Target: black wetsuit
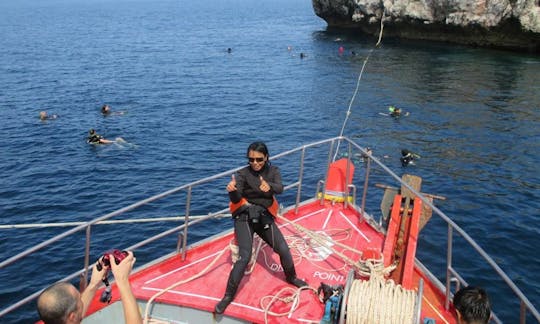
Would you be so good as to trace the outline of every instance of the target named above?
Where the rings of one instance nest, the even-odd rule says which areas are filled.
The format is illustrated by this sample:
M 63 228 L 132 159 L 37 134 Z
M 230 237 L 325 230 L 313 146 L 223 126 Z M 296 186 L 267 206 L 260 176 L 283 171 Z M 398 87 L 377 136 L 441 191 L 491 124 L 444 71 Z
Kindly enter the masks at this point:
M 225 294 L 227 296 L 234 297 L 239 284 L 244 275 L 247 266 L 251 258 L 252 254 L 253 234 L 257 233 L 280 257 L 281 264 L 288 282 L 294 281 L 296 277 L 294 262 L 285 239 L 266 208 L 272 205 L 274 194 L 279 194 L 283 192 L 283 186 L 281 180 L 281 175 L 278 167 L 266 164 L 260 172 L 255 172 L 249 166 L 239 171 L 236 176 L 236 183 L 237 191 L 229 192 L 230 199 L 234 203 L 239 202 L 242 197 L 246 198 L 252 206 L 243 209 L 233 215 L 234 222 L 235 236 L 239 249 L 239 258 L 235 263 L 230 273 Z M 260 176 L 268 183 L 271 188 L 269 192 L 264 192 L 259 189 L 261 183 Z M 261 217 L 257 219 L 252 213 L 256 213 L 260 212 Z
M 102 137 L 99 135 L 94 133 L 93 135 L 89 135 L 87 139 L 87 143 L 92 144 L 99 144 Z

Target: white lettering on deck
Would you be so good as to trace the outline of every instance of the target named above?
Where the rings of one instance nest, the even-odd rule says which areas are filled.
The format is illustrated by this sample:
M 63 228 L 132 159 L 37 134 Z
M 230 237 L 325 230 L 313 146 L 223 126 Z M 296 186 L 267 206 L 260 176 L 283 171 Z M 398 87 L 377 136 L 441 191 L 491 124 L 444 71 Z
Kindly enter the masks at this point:
M 326 272 L 322 272 L 316 271 L 313 275 L 313 277 L 318 278 L 322 280 L 330 280 L 339 282 L 343 282 L 345 278 L 344 277 L 343 275 L 339 275 Z
M 274 263 L 273 262 L 270 266 L 270 268 L 272 271 L 277 272 L 283 271 L 283 270 L 280 264 Z

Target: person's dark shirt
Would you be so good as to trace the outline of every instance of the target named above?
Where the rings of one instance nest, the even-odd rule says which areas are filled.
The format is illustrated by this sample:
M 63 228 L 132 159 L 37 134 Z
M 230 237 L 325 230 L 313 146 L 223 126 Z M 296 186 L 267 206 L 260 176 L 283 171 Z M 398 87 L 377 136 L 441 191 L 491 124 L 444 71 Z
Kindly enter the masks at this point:
M 237 203 L 243 197 L 247 199 L 250 203 L 266 207 L 272 206 L 273 200 L 273 196 L 276 194 L 281 194 L 283 191 L 283 186 L 280 171 L 277 166 L 269 165 L 271 166 L 265 165 L 258 173 L 248 166 L 238 171 L 236 178 L 236 183 L 237 191 L 229 192 L 230 199 L 233 203 Z M 268 183 L 271 188 L 268 192 L 264 192 L 259 189 L 261 183 L 260 176 Z

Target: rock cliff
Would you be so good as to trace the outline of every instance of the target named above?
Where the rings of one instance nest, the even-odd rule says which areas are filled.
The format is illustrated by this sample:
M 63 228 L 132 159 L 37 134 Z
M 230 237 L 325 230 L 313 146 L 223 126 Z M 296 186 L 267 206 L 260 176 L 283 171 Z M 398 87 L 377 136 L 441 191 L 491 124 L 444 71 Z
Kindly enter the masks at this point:
M 329 27 L 350 28 L 357 29 L 361 32 L 375 36 L 379 36 L 381 25 L 381 19 L 383 19 L 383 37 L 395 37 L 411 39 L 433 40 L 488 47 L 500 48 L 540 53 L 540 0 L 312 0 L 313 7 L 316 14 L 326 21 Z

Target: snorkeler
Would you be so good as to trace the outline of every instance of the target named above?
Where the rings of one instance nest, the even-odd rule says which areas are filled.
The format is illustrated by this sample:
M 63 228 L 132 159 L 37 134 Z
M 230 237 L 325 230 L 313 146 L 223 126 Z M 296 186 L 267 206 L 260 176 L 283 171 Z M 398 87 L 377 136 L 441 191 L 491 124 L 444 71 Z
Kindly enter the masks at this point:
M 102 106 L 101 111 L 102 115 L 104 116 L 117 115 L 121 115 L 125 114 L 125 111 L 117 111 L 113 112 L 110 107 L 110 106 L 106 104 Z
M 414 160 L 420 158 L 420 155 L 417 154 L 410 151 L 406 149 L 402 149 L 401 151 L 401 155 L 400 159 L 402 166 L 414 165 Z
M 58 118 L 58 115 L 56 114 L 48 115 L 46 111 L 41 111 L 39 114 L 40 120 L 50 120 Z
M 90 144 L 109 144 L 114 143 L 114 141 L 108 140 L 102 137 L 101 135 L 97 134 L 95 130 L 94 129 L 90 129 L 89 132 L 89 134 L 87 138 L 87 143 Z
M 408 116 L 409 114 L 409 112 L 403 112 L 401 108 L 398 108 L 392 105 L 388 107 L 389 113 L 390 111 L 389 115 L 396 118 L 402 116 Z

